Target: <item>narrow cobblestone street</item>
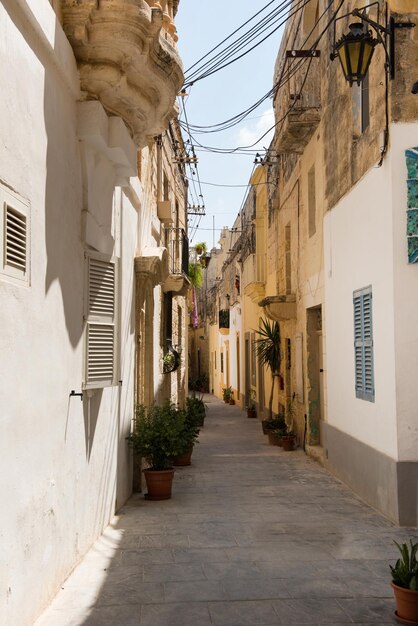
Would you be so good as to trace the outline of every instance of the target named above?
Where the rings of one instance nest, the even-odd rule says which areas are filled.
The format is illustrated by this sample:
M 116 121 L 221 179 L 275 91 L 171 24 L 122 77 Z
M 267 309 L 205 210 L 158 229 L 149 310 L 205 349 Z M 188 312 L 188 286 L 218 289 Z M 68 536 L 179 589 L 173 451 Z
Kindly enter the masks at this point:
M 211 396 L 206 396 L 208 415 L 190 467 L 177 469 L 171 501 L 146 502 L 141 494 L 133 496 L 101 538 L 66 582 L 50 607 L 37 622 L 37 626 L 115 625 L 126 626 L 248 626 L 282 624 L 338 625 L 355 624 L 383 626 L 396 623 L 393 616 L 394 609 L 388 563 L 397 556 L 393 540 L 405 540 L 416 535 L 416 529 L 399 529 L 362 503 L 346 488 L 300 450 L 290 453 L 269 445 L 258 420 L 250 419 L 239 408 L 225 405 Z

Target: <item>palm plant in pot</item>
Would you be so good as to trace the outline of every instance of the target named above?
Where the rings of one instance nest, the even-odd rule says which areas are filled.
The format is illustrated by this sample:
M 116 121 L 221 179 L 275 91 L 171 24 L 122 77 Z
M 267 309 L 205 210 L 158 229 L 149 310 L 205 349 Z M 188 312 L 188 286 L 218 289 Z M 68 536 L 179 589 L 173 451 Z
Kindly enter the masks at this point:
M 277 321 L 271 321 L 267 319 L 261 319 L 259 329 L 255 331 L 259 337 L 254 342 L 255 349 L 259 362 L 267 367 L 270 371 L 272 376 L 272 382 L 269 401 L 269 419 L 271 420 L 273 416 L 273 399 L 274 395 L 275 381 L 279 379 L 281 363 L 281 343 L 280 326 Z
M 390 566 L 392 577 L 392 587 L 394 592 L 396 603 L 396 617 L 401 623 L 418 625 L 418 564 L 417 559 L 418 543 L 413 543 L 410 539 L 410 546 L 406 543 L 401 544 L 395 543 L 401 555 L 394 566 Z
M 137 405 L 131 434 L 127 438 L 128 444 L 133 450 L 135 454 L 145 459 L 149 467 L 143 471 L 149 492 L 144 496 L 150 500 L 161 500 L 170 498 L 174 473 L 171 460 L 183 450 L 183 440 L 184 414 L 168 401 L 161 406 L 155 405 L 147 408 L 143 405 Z

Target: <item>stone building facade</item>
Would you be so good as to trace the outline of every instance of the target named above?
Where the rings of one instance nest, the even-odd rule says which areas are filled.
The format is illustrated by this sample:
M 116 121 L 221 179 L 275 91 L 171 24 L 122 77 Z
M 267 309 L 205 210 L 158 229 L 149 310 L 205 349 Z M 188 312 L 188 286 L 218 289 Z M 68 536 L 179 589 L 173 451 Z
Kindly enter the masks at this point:
M 416 499 L 418 476 L 415 375 L 417 370 L 417 278 L 413 252 L 417 234 L 412 189 L 418 130 L 418 96 L 412 92 L 418 52 L 418 28 L 397 28 L 395 34 L 395 75 L 392 81 L 385 67 L 385 47 L 377 44 L 365 83 L 351 87 L 345 80 L 338 60 L 330 61 L 335 31 L 337 40 L 357 18 L 350 15 L 337 19 L 361 5 L 351 0 L 335 14 L 338 2 L 329 7 L 322 1 L 311 2 L 288 23 L 276 64 L 275 82 L 280 84 L 275 96 L 276 133 L 268 154 L 269 169 L 268 249 L 266 297 L 261 303 L 267 315 L 281 324 L 284 361 L 284 401 L 293 400 L 293 420 L 299 443 L 357 491 L 359 495 L 398 523 L 416 525 L 418 518 Z M 418 22 L 415 3 L 388 1 L 366 8 L 365 16 L 385 26 L 391 17 L 397 22 Z M 298 56 L 298 50 L 317 50 L 319 55 Z
M 187 328 L 185 307 L 187 284 L 186 182 L 179 157 L 183 144 L 176 120 L 175 98 L 184 78 L 175 42 L 177 37 L 173 20 L 178 2 L 62 0 L 4 0 L 0 5 L 0 32 L 1 78 L 4 88 L 0 106 L 0 235 L 2 256 L 0 268 L 1 327 L 0 352 L 0 402 L 2 409 L 1 470 L 0 492 L 7 509 L 2 531 L 0 623 L 21 626 L 32 624 L 77 562 L 81 559 L 132 491 L 132 460 L 125 439 L 130 430 L 136 400 L 148 403 L 168 398 L 183 404 L 186 374 Z M 179 355 L 179 368 L 171 374 L 162 374 L 162 356 L 170 348 Z

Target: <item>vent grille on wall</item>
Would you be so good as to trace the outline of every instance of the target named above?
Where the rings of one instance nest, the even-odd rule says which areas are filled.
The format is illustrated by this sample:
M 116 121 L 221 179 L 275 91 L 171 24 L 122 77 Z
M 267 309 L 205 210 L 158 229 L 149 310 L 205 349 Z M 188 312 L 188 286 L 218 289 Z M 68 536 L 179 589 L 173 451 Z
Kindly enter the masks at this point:
M 17 211 L 9 205 L 6 205 L 5 216 L 5 234 L 4 257 L 4 265 L 12 267 L 20 271 L 25 275 L 27 264 L 27 223 L 26 216 Z

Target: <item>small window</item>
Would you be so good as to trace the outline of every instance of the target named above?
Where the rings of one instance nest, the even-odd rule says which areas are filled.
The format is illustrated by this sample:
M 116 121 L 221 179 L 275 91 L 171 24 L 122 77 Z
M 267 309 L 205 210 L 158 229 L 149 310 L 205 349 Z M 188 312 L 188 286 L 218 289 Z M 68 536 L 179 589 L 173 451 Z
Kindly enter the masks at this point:
M 29 206 L 23 199 L 2 187 L 0 187 L 0 198 L 2 213 L 1 217 L 0 238 L 0 248 L 2 255 L 0 273 L 12 279 L 18 283 L 29 283 L 29 269 L 30 265 L 29 244 Z
M 256 386 L 256 340 L 255 332 L 252 332 L 251 335 L 251 384 L 252 386 Z
M 312 237 L 316 232 L 316 195 L 315 172 L 315 166 L 313 165 L 310 169 L 308 173 L 308 225 L 309 237 Z
M 168 178 L 165 172 L 163 174 L 163 199 L 164 201 L 168 201 L 169 199 L 169 183 Z
M 367 401 L 374 402 L 375 397 L 374 380 L 373 342 L 372 301 L 372 289 L 370 287 L 353 292 L 354 318 L 354 341 L 355 363 L 355 387 L 356 397 Z
M 292 283 L 291 278 L 291 226 L 289 222 L 285 228 L 285 276 L 286 290 L 286 294 L 291 294 Z
M 87 259 L 86 335 L 86 357 L 84 383 L 84 388 L 100 388 L 116 384 L 116 325 L 117 301 L 116 297 L 117 273 L 116 260 L 102 257 L 89 255 Z

